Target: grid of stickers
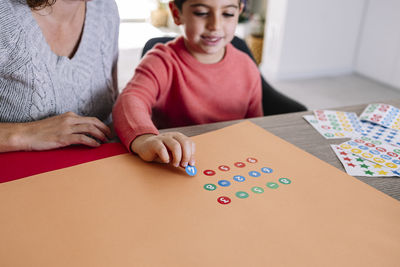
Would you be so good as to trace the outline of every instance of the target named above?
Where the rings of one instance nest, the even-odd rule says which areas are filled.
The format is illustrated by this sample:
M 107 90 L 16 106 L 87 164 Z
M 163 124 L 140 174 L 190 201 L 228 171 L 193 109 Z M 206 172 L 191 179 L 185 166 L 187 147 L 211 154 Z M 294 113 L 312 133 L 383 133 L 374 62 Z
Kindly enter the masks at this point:
M 355 113 L 347 112 L 324 110 L 318 110 L 314 111 L 315 116 L 311 115 L 304 116 L 304 119 L 310 123 L 325 139 L 345 138 L 352 138 L 352 140 L 345 142 L 340 145 L 332 147 L 348 174 L 359 176 L 399 176 L 400 164 L 400 109 L 386 104 L 372 104 L 367 106 L 359 118 Z
M 276 180 L 278 181 L 273 181 L 271 176 L 268 175 L 274 172 L 272 168 L 266 167 L 262 167 L 258 170 L 254 164 L 253 166 L 254 168 L 248 172 L 248 178 L 243 175 L 231 175 L 231 178 L 222 179 L 218 179 L 217 178 L 215 182 L 211 182 L 204 184 L 203 189 L 207 191 L 216 191 L 220 188 L 226 188 L 232 186 L 233 183 L 236 183 L 243 187 L 242 184 L 248 179 L 255 179 L 264 177 L 268 177 L 268 181 L 260 186 L 253 186 L 245 190 L 240 190 L 235 192 L 233 197 L 231 196 L 222 195 L 217 197 L 217 202 L 223 205 L 230 204 L 234 198 L 240 199 L 244 199 L 249 198 L 251 194 L 261 194 L 265 192 L 264 188 L 265 189 L 278 189 L 282 185 L 289 185 L 293 182 L 288 178 L 280 178 Z M 246 164 L 253 164 L 257 163 L 258 161 L 255 157 L 250 157 L 246 159 L 246 163 L 240 161 L 233 164 L 235 168 L 242 168 L 246 167 Z M 211 177 L 218 177 L 221 175 L 216 173 L 218 172 L 212 169 L 208 169 L 203 171 L 203 175 Z M 217 169 L 222 172 L 224 177 L 228 176 L 229 171 L 231 171 L 231 167 L 224 165 L 220 165 Z

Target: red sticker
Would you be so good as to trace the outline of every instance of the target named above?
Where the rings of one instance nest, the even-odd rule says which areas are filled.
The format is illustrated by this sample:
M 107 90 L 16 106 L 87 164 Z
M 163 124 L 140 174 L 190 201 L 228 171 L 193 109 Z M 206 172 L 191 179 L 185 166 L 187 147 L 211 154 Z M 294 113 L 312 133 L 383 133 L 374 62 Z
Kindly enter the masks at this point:
M 254 158 L 250 157 L 248 159 L 247 157 L 247 162 L 252 163 L 256 163 L 258 160 Z
M 387 154 L 392 157 L 398 157 L 398 155 L 396 153 L 392 152 L 388 152 Z
M 358 143 L 365 143 L 365 141 L 360 139 L 355 139 L 354 141 Z
M 208 176 L 212 176 L 216 174 L 215 171 L 211 170 L 205 170 L 203 173 Z
M 327 125 L 322 125 L 321 128 L 327 130 L 331 129 L 331 127 Z
M 381 147 L 378 147 L 375 149 L 381 152 L 386 152 L 386 149 Z
M 231 203 L 231 199 L 229 197 L 223 196 L 221 198 L 220 196 L 217 200 L 219 203 L 225 205 Z
M 238 162 L 234 163 L 235 166 L 239 168 L 241 168 L 245 167 L 245 163 L 241 162 Z
M 365 143 L 365 146 L 370 147 L 375 147 L 375 145 L 371 143 Z
M 225 165 L 222 165 L 218 167 L 219 170 L 224 171 L 229 171 L 230 169 L 230 167 Z

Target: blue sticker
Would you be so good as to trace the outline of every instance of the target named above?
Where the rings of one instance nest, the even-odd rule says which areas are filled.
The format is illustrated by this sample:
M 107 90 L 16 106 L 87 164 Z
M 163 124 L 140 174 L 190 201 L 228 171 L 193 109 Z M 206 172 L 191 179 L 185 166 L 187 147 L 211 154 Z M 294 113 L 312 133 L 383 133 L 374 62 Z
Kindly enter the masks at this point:
M 226 180 L 221 180 L 217 182 L 219 183 L 218 184 L 223 187 L 227 187 L 231 185 L 232 184 L 228 181 Z
M 262 172 L 267 173 L 271 173 L 274 171 L 272 169 L 267 167 L 263 167 L 261 170 Z
M 197 168 L 194 166 L 187 165 L 185 169 L 186 173 L 191 176 L 195 176 L 197 173 Z
M 250 170 L 249 175 L 253 177 L 258 177 L 262 175 L 259 173 L 260 172 L 255 171 L 251 171 Z
M 235 175 L 233 178 L 234 180 L 238 182 L 242 182 L 245 181 L 245 177 L 240 175 Z

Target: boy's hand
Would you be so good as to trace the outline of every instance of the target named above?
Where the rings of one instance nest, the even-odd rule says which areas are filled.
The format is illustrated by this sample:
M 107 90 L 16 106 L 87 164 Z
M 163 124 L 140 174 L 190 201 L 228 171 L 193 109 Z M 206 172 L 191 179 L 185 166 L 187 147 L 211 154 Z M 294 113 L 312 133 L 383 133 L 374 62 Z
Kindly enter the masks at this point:
M 170 163 L 176 167 L 180 166 L 185 167 L 188 165 L 194 166 L 195 162 L 194 158 L 195 148 L 195 143 L 188 137 L 178 132 L 170 132 L 168 133 L 162 133 L 158 135 L 148 134 L 139 136 L 131 143 L 131 150 L 139 155 L 144 161 L 154 161 L 164 163 Z

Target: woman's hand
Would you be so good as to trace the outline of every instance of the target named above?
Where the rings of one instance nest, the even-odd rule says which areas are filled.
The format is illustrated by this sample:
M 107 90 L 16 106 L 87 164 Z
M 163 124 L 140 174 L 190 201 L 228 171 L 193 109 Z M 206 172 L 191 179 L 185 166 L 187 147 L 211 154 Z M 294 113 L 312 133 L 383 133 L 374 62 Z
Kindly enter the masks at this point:
M 63 147 L 74 144 L 81 144 L 93 147 L 97 147 L 100 145 L 99 141 L 106 142 L 111 136 L 111 131 L 106 125 L 96 118 L 92 117 L 82 117 L 72 112 L 68 112 L 63 114 L 38 121 L 26 123 L 6 123 L 0 124 L 0 152 L 23 150 L 27 151 L 36 150 L 45 150 Z
M 158 135 L 148 134 L 139 136 L 131 143 L 131 150 L 139 155 L 144 161 L 154 161 L 164 163 L 170 163 L 176 167 L 180 166 L 185 167 L 189 164 L 194 167 L 195 163 L 194 157 L 195 151 L 195 143 L 188 137 L 178 132 L 170 132 L 168 133 L 162 133 Z

